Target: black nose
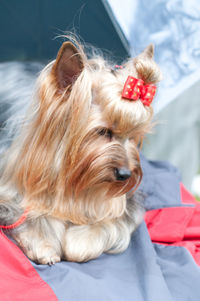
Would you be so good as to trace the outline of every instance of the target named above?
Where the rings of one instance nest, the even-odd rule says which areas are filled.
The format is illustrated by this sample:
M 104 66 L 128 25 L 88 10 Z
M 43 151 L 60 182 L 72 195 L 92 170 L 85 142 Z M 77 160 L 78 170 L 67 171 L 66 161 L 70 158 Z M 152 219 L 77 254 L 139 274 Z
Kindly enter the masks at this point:
M 131 171 L 125 168 L 116 168 L 115 171 L 115 175 L 117 180 L 120 181 L 124 181 L 131 177 Z

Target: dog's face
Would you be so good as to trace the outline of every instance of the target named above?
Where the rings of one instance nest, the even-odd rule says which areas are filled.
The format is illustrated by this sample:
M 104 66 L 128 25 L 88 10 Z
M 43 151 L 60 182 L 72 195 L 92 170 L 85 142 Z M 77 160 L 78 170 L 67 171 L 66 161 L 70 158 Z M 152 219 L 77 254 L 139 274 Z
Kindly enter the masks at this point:
M 29 206 L 34 206 L 40 208 L 39 210 L 50 211 L 63 218 L 79 224 L 98 221 L 107 217 L 118 217 L 125 209 L 126 193 L 139 184 L 142 175 L 138 150 L 138 145 L 149 128 L 152 114 L 152 109 L 143 105 L 140 101 L 131 101 L 123 99 L 121 95 L 124 84 L 128 75 L 138 76 L 147 82 L 156 82 L 160 76 L 159 71 L 152 59 L 152 47 L 147 48 L 141 55 L 125 64 L 123 69 L 112 72 L 111 67 L 100 58 L 87 60 L 82 50 L 78 50 L 72 43 L 66 42 L 62 46 L 55 61 L 51 63 L 42 73 L 39 80 L 38 95 L 39 101 L 36 114 L 24 140 L 21 157 L 21 161 L 17 169 L 17 184 L 29 201 Z M 36 197 L 37 202 L 33 201 Z

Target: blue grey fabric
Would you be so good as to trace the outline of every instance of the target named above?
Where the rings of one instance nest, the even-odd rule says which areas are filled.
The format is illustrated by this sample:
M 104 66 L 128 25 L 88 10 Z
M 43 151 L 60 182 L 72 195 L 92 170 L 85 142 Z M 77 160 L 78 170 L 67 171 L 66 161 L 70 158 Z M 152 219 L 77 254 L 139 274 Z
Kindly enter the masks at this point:
M 58 263 L 53 266 L 38 265 L 33 263 L 34 267 L 40 275 L 51 287 L 57 296 L 59 301 L 148 301 L 200 301 L 200 270 L 187 250 L 181 247 L 165 246 L 154 244 L 151 241 L 144 221 L 133 235 L 129 247 L 124 253 L 116 255 L 109 255 L 105 254 L 94 260 L 84 263 L 78 263 L 64 262 Z M 167 163 L 159 162 L 148 162 L 142 156 L 142 164 L 144 173 L 144 177 L 140 188 L 147 196 L 145 202 L 146 208 L 154 208 L 180 205 L 180 196 L 179 185 L 180 179 L 177 170 Z
M 145 208 L 148 210 L 167 207 L 180 206 L 181 202 L 180 193 L 180 186 L 181 178 L 178 170 L 173 166 L 167 162 L 161 161 L 150 161 L 146 160 L 142 154 L 140 155 L 143 174 L 143 179 L 139 188 L 143 192 L 145 193 Z

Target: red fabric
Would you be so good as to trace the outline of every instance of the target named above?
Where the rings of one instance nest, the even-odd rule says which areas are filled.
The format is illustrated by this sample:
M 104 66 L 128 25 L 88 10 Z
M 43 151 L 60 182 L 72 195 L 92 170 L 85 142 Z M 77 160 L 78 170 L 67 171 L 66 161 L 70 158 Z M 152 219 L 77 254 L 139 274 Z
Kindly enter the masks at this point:
M 48 284 L 41 279 L 39 275 L 33 267 L 29 261 L 18 247 L 13 243 L 0 231 L 0 301 L 34 301 L 38 300 L 47 301 L 58 301 L 58 300 L 52 289 L 48 285 Z
M 192 204 L 195 206 L 189 207 L 177 207 L 165 208 L 148 211 L 145 216 L 145 222 L 146 222 L 151 239 L 155 243 L 159 243 L 167 245 L 180 246 L 185 247 L 192 255 L 197 264 L 200 265 L 200 203 L 196 201 L 192 195 L 188 192 L 181 183 L 181 194 L 182 202 L 186 204 Z
M 199 204 L 199 203 L 190 192 L 186 189 L 182 183 L 181 182 L 180 187 L 181 197 L 182 203 L 187 204 Z
M 144 86 L 144 81 L 140 79 L 137 79 L 129 75 L 124 85 L 122 93 L 122 97 L 131 100 L 136 100 L 140 99 L 145 106 L 149 106 L 152 102 L 153 99 L 156 92 L 156 86 L 151 84 L 145 85 Z

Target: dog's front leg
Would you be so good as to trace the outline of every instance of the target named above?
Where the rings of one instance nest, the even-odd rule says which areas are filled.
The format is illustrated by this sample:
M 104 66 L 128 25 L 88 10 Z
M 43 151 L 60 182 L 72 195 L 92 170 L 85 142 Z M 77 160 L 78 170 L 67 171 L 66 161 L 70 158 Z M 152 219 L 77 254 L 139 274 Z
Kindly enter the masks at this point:
M 108 238 L 108 234 L 106 230 L 100 223 L 95 225 L 72 225 L 67 228 L 63 247 L 63 251 L 65 259 L 69 261 L 84 262 L 96 258 L 102 254 L 105 250 L 107 246 Z
M 50 265 L 60 261 L 62 256 L 62 240 L 64 236 L 65 228 L 64 223 L 53 218 L 49 217 L 38 217 L 35 219 L 29 219 L 21 226 L 13 231 L 12 235 L 27 256 L 32 260 L 38 263 L 44 264 L 48 264 Z
M 130 240 L 130 236 L 132 231 L 131 227 L 122 218 L 105 222 L 101 222 L 96 224 L 90 225 L 73 225 L 69 227 L 66 231 L 64 243 L 63 248 L 64 257 L 69 261 L 82 262 L 90 260 L 98 257 L 103 253 L 118 253 L 124 251 L 128 246 Z

